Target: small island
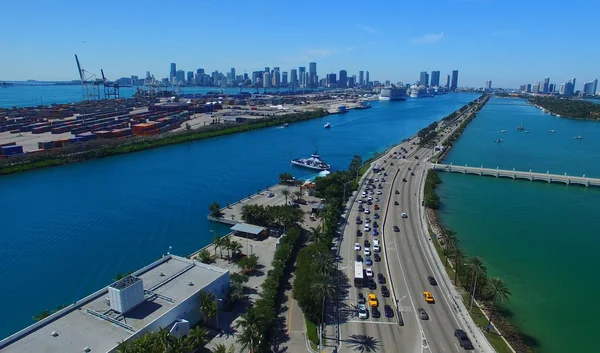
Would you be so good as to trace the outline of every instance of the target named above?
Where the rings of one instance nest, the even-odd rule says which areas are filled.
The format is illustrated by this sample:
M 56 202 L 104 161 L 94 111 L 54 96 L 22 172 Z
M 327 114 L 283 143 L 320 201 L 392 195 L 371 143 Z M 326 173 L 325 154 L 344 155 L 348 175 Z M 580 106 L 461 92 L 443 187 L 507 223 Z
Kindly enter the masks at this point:
M 529 97 L 529 102 L 536 106 L 540 107 L 546 110 L 550 113 L 564 118 L 568 118 L 588 120 L 592 120 L 596 121 L 600 120 L 600 104 L 596 104 L 592 102 L 576 99 L 552 97 Z

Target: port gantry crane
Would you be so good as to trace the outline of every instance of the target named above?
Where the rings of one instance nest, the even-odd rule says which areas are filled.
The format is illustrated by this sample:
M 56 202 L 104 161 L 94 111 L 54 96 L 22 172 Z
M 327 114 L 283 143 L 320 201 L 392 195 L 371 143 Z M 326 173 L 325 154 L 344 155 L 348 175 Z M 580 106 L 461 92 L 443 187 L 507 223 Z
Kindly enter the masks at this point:
M 111 98 L 111 97 L 116 99 L 120 97 L 120 87 L 118 83 L 116 82 L 108 81 L 105 76 L 103 70 L 101 68 L 102 80 L 104 87 L 104 98 L 107 99 Z
M 99 87 L 102 82 L 102 80 L 97 79 L 95 75 L 90 73 L 82 68 L 77 55 L 75 55 L 78 71 L 80 77 L 82 89 L 82 97 L 84 101 L 89 100 L 100 100 L 100 92 Z

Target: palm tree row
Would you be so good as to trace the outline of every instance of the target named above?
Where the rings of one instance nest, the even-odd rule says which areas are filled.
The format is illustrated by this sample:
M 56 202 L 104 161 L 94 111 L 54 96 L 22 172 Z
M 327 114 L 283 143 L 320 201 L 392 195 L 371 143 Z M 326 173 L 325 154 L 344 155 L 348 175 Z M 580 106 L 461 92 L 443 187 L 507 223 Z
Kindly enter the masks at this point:
M 243 247 L 240 243 L 236 241 L 231 239 L 230 236 L 226 236 L 222 237 L 217 235 L 215 235 L 212 242 L 214 249 L 215 253 L 215 257 L 217 249 L 219 249 L 221 259 L 223 256 L 222 251 L 225 249 L 228 253 L 228 259 L 231 259 L 231 251 L 234 255 L 239 253 L 240 255 Z
M 196 326 L 189 331 L 188 334 L 178 337 L 173 336 L 166 330 L 162 328 L 156 332 L 150 332 L 132 341 L 122 341 L 117 347 L 116 352 L 121 353 L 185 353 L 194 352 L 199 349 L 208 342 L 206 338 L 207 334 L 206 330 Z

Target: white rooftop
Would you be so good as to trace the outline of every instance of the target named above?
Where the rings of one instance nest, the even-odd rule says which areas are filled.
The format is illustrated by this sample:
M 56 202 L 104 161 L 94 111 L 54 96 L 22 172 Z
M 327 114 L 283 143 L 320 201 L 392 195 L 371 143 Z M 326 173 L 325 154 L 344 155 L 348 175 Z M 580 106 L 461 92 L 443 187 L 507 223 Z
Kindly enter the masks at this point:
M 223 275 L 227 270 L 193 261 L 188 259 L 172 255 L 168 255 L 132 274 L 143 280 L 144 291 L 147 291 L 146 300 L 122 316 L 110 311 L 110 306 L 106 301 L 109 292 L 106 287 L 39 322 L 5 339 L 0 342 L 0 353 L 14 352 L 59 353 L 82 352 L 86 346 L 93 352 L 107 352 L 113 349 L 122 341 L 127 339 L 186 300 Z M 106 314 L 105 319 L 93 313 Z M 106 316 L 116 321 L 105 320 Z M 59 333 L 54 337 L 53 332 Z
M 250 234 L 257 235 L 261 233 L 261 232 L 267 228 L 263 227 L 262 227 L 245 223 L 239 223 L 230 228 L 232 230 Z

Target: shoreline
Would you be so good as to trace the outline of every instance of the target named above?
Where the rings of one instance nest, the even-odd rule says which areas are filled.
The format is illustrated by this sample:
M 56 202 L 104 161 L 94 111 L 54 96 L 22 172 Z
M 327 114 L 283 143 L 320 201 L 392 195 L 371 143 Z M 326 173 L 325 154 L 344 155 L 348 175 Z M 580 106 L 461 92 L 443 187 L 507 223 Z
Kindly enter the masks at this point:
M 497 310 L 493 322 L 494 330 L 496 331 L 512 352 L 533 352 L 533 349 L 527 343 L 523 337 L 525 334 L 507 320 L 500 310 Z M 434 239 L 441 247 L 439 235 L 443 237 L 446 229 L 440 219 L 438 210 L 426 207 L 426 214 L 427 222 L 431 232 L 435 235 Z M 488 103 L 489 98 L 477 112 L 473 114 L 464 121 L 461 124 L 453 134 L 447 137 L 452 140 L 437 158 L 438 163 L 443 162 L 448 155 L 454 144 L 460 137 L 469 123 L 476 117 L 478 112 Z M 473 301 L 481 314 L 487 319 L 489 318 L 489 308 L 484 304 L 474 299 Z M 453 283 L 455 290 L 463 295 L 471 296 L 461 287 Z M 455 271 L 453 260 L 449 260 L 450 266 L 448 267 L 444 266 L 446 270 Z M 442 257 L 437 250 L 436 253 L 441 261 Z M 469 312 L 469 316 L 473 316 L 474 312 Z M 434 187 L 433 193 L 437 194 Z

